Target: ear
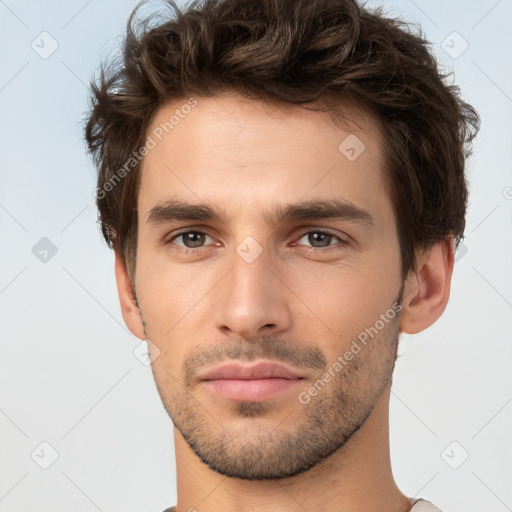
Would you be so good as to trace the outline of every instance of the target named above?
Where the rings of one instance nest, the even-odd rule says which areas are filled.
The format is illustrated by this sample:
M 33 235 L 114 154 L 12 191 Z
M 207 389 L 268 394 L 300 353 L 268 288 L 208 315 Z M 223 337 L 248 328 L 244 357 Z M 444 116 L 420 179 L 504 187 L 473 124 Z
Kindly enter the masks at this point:
M 422 331 L 434 323 L 441 316 L 445 309 L 449 299 L 451 279 L 453 270 L 455 249 L 453 236 L 436 243 L 427 251 L 420 254 L 417 259 L 417 268 L 415 272 L 410 272 L 405 284 L 401 315 L 400 316 L 400 330 L 408 334 L 414 334 Z
M 146 339 L 145 331 L 141 316 L 134 297 L 132 287 L 132 283 L 127 271 L 124 258 L 120 250 L 115 249 L 115 272 L 118 292 L 122 314 L 124 320 L 127 326 L 133 335 L 142 340 Z

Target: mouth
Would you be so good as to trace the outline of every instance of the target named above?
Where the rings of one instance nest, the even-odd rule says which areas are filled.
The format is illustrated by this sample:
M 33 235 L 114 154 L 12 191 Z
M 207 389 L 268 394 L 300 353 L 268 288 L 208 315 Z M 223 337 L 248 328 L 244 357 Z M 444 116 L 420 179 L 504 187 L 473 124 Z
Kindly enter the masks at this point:
M 213 394 L 229 400 L 257 402 L 266 400 L 292 390 L 305 378 L 296 371 L 278 363 L 264 361 L 250 365 L 243 365 L 239 363 L 225 363 L 207 372 L 199 378 Z

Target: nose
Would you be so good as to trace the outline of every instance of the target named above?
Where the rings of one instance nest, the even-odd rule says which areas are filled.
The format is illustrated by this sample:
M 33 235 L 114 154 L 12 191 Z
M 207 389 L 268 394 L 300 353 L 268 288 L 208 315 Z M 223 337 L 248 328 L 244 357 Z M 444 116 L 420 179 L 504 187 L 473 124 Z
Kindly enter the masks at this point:
M 216 295 L 215 310 L 215 320 L 217 328 L 226 336 L 249 338 L 265 335 L 274 335 L 288 329 L 291 323 L 291 316 L 289 302 L 290 293 L 286 285 L 286 279 L 279 270 L 279 262 L 273 261 L 269 251 L 265 250 L 252 262 L 235 251 L 231 260 L 231 269 L 221 281 Z

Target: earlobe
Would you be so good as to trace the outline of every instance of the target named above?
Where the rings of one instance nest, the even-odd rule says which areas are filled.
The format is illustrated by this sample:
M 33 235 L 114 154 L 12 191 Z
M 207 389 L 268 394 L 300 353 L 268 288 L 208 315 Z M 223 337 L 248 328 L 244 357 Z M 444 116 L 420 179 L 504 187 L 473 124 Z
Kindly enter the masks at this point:
M 120 250 L 115 249 L 115 272 L 118 292 L 122 314 L 124 320 L 127 326 L 133 335 L 142 340 L 146 339 L 145 331 L 139 309 L 136 303 L 133 293 L 132 283 L 127 271 L 124 258 Z
M 441 316 L 445 309 L 449 299 L 451 279 L 453 270 L 455 250 L 453 236 L 436 243 L 427 251 L 418 256 L 417 270 L 410 273 L 406 281 L 400 321 L 400 330 L 408 334 L 414 334 L 422 331 L 434 323 Z

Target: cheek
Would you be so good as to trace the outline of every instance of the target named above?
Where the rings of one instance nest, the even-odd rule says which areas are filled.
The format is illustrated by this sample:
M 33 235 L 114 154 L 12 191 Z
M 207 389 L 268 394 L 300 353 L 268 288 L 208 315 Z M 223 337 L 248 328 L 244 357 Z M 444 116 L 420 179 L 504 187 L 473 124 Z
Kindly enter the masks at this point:
M 316 343 L 321 343 L 325 351 L 335 357 L 360 333 L 366 328 L 372 326 L 393 303 L 395 287 L 383 281 L 378 274 L 342 269 L 330 269 L 323 272 L 303 272 L 293 292 L 301 299 L 302 303 L 297 302 L 295 314 L 299 331 L 309 333 L 308 337 Z
M 369 325 L 373 325 L 376 320 L 392 306 L 400 287 L 400 265 L 398 247 L 390 246 L 386 248 L 382 243 L 379 248 L 359 253 L 352 253 L 337 262 L 323 264 L 299 259 L 285 270 L 287 276 L 286 281 L 293 284 L 292 288 L 295 295 L 302 300 L 307 307 L 302 306 L 302 310 L 310 310 L 317 316 L 316 325 L 336 336 L 352 336 Z M 322 328 L 322 320 L 327 326 Z
M 217 266 L 206 271 L 205 265 L 195 264 L 171 264 L 168 259 L 142 250 L 138 256 L 137 281 L 137 293 L 139 300 L 139 305 L 146 323 L 146 331 L 149 339 L 157 345 L 160 351 L 158 359 L 154 362 L 154 374 L 160 379 L 165 379 L 169 372 L 176 378 L 180 378 L 183 362 L 190 351 L 204 345 L 212 336 L 212 313 L 215 306 L 215 285 L 226 270 Z
M 204 272 L 205 266 L 200 263 L 185 263 L 173 262 L 163 249 L 156 251 L 140 243 L 137 258 L 137 271 L 136 276 L 138 293 L 142 298 L 147 309 L 151 311 L 151 315 L 162 318 L 180 316 L 184 310 L 190 309 L 198 299 L 198 296 L 204 295 L 208 289 L 206 285 L 207 278 Z

